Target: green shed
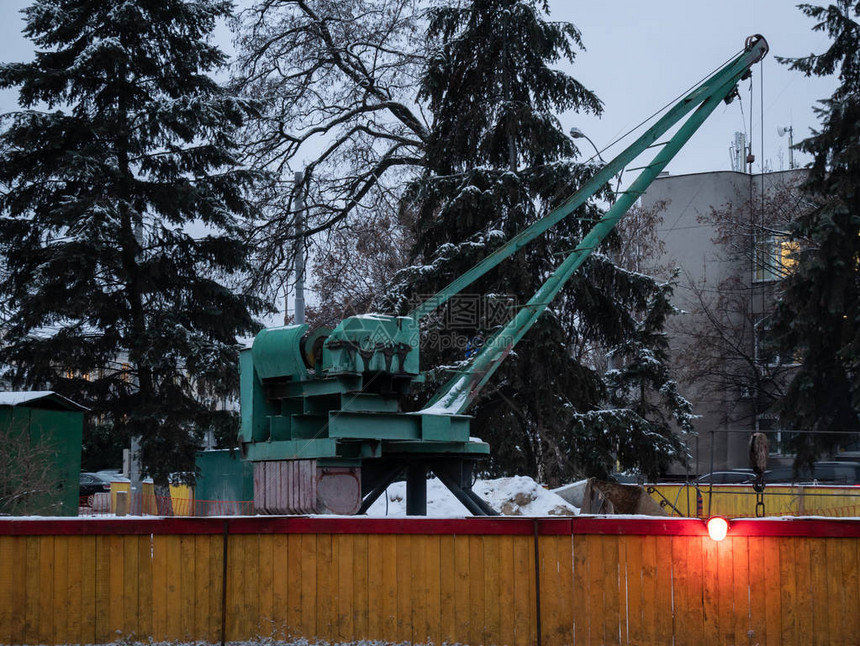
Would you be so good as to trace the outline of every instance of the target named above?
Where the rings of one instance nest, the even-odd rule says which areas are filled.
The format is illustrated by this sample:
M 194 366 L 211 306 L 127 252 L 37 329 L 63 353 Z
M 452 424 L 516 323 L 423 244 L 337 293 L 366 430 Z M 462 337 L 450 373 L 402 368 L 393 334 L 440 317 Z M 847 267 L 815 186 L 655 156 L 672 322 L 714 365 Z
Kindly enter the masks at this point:
M 252 514 L 250 501 L 254 500 L 253 477 L 253 464 L 240 458 L 238 450 L 220 449 L 197 452 L 196 457 L 197 478 L 195 489 L 195 498 L 201 515 Z
M 83 417 L 86 408 L 51 391 L 14 392 L 0 391 L 0 441 L 4 444 L 0 461 L 0 514 L 29 514 L 74 516 L 78 513 Z

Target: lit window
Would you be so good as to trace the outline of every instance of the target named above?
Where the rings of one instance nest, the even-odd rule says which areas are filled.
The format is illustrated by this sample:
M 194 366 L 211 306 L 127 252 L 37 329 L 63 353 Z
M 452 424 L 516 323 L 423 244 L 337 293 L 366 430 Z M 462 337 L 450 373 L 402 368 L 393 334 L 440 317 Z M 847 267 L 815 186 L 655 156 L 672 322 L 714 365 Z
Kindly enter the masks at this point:
M 784 236 L 780 236 L 781 239 L 778 242 L 779 264 L 782 271 L 782 276 L 792 273 L 797 265 L 797 255 L 799 251 L 799 245 L 797 241 L 793 241 Z
M 755 246 L 754 263 L 754 281 L 769 281 L 782 279 L 794 270 L 797 262 L 798 242 L 790 240 L 786 235 L 769 235 L 758 238 Z

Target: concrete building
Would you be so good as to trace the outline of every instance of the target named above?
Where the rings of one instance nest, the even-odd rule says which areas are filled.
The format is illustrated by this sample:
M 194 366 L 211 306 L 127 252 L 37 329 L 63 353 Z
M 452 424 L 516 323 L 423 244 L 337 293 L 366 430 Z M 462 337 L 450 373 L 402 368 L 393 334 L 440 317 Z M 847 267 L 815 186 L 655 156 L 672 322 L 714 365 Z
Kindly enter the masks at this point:
M 689 467 L 691 475 L 749 466 L 747 444 L 752 430 L 771 431 L 771 466 L 791 462 L 782 452 L 780 440 L 784 438 L 771 411 L 792 371 L 793 361 L 774 356 L 760 342 L 760 331 L 772 311 L 780 278 L 792 269 L 791 244 L 784 234 L 787 224 L 801 206 L 802 196 L 796 189 L 806 173 L 802 169 L 756 175 L 730 171 L 659 177 L 642 198 L 642 209 L 652 209 L 662 214 L 659 237 L 665 245 L 665 253 L 659 262 L 680 268 L 674 304 L 685 313 L 675 318 L 671 330 L 673 355 L 683 393 L 694 405 L 695 412 L 701 416 L 696 425 L 698 436 L 690 439 L 688 447 L 693 458 Z

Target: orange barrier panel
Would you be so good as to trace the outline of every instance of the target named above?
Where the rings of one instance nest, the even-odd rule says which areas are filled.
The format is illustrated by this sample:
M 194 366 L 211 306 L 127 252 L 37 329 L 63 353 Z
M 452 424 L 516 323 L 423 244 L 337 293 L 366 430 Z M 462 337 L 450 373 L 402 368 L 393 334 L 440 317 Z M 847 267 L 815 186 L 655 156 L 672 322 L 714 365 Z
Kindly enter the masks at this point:
M 378 519 L 237 517 L 233 518 L 0 520 L 0 644 L 108 643 L 118 638 L 218 642 L 225 640 L 302 637 L 338 642 L 367 639 L 417 643 L 508 644 L 542 644 L 810 644 L 860 644 L 858 561 L 860 553 L 860 520 L 734 520 L 724 541 L 712 542 L 700 520 L 580 517 L 571 519 Z
M 236 515 L 253 515 L 255 510 L 253 501 L 199 500 L 195 498 L 193 488 L 183 485 L 170 485 L 170 498 L 155 495 L 152 483 L 144 483 L 143 493 L 131 494 L 129 482 L 111 482 L 111 493 L 105 493 L 109 498 L 101 499 L 102 494 L 81 498 L 78 516 L 99 516 L 112 517 L 116 515 L 116 498 L 118 492 L 126 492 L 129 497 L 129 515 L 137 516 L 144 515 L 158 515 L 159 505 L 164 509 L 172 509 L 172 516 L 213 516 Z

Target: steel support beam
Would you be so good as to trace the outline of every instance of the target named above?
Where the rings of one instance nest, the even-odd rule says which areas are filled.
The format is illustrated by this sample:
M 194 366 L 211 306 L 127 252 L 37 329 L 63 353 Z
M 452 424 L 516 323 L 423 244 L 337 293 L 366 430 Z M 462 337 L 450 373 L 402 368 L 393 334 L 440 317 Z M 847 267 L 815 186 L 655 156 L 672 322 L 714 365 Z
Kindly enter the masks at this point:
M 427 516 L 427 479 L 428 469 L 426 464 L 422 462 L 415 462 L 408 465 L 406 471 L 406 514 L 409 516 Z

